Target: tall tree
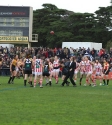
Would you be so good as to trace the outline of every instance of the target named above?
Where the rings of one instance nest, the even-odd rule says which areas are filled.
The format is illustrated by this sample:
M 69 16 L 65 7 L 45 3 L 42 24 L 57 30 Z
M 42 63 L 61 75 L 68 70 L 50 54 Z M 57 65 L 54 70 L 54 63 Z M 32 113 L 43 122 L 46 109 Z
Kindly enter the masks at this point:
M 107 43 L 108 40 L 109 42 L 112 38 L 112 7 L 102 7 L 94 13 L 74 13 L 74 12 L 63 9 L 60 9 L 54 5 L 50 4 L 43 4 L 43 8 L 34 11 L 33 26 L 33 33 L 38 34 L 39 36 L 39 38 L 38 47 L 39 45 L 43 46 L 56 47 L 60 47 L 62 46 L 62 42 L 67 42 L 71 41 L 78 42 L 102 42 L 105 47 Z M 53 30 L 56 33 L 53 35 L 49 34 L 51 33 L 49 32 Z

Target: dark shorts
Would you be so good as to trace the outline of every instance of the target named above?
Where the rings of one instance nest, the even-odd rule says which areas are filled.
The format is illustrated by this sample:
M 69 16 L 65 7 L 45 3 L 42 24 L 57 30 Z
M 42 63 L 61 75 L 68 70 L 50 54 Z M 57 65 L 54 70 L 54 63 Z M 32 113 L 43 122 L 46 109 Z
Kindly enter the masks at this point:
M 32 70 L 24 70 L 24 74 L 32 74 Z
M 106 70 L 104 70 L 103 74 L 108 75 L 109 74 L 109 70 L 105 73 Z
M 51 75 L 47 72 L 43 72 L 43 76 L 49 76 Z
M 63 73 L 62 71 L 62 75 L 66 76 L 67 74 L 68 73 Z
M 61 74 L 66 76 L 68 74 L 68 70 L 65 68 L 63 68 L 62 72 L 63 73 Z
M 15 66 L 12 65 L 11 69 L 12 71 L 16 71 L 16 70 Z

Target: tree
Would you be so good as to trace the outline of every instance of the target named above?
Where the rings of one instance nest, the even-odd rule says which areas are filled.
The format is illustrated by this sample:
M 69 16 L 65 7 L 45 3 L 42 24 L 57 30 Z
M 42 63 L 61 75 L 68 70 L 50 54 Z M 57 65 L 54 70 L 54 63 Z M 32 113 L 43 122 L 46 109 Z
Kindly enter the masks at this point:
M 105 47 L 108 40 L 109 42 L 112 38 L 112 31 L 109 29 L 112 29 L 112 7 L 101 7 L 94 13 L 75 13 L 71 11 L 63 9 L 60 9 L 54 5 L 50 4 L 43 4 L 43 8 L 34 11 L 33 24 L 33 33 L 39 35 L 39 41 L 37 45 L 40 46 L 59 47 L 63 46 L 62 45 L 62 42 L 86 42 L 102 42 Z M 49 34 L 51 33 L 49 32 L 53 30 L 56 33 L 53 35 Z M 37 43 L 33 43 L 34 46 Z

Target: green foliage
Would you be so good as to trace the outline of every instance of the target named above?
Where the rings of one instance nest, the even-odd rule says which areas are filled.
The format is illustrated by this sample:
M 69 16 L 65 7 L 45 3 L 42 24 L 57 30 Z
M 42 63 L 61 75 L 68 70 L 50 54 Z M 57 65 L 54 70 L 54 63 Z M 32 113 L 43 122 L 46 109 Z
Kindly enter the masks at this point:
M 103 43 L 104 48 L 105 47 L 108 41 L 112 39 L 112 30 L 110 30 L 112 27 L 112 6 L 106 7 L 101 7 L 94 13 L 76 13 L 68 10 L 62 9 L 60 9 L 54 5 L 50 4 L 42 4 L 43 8 L 34 11 L 33 28 L 33 33 L 39 35 L 39 39 L 38 46 L 45 46 L 54 47 L 54 43 L 55 43 L 55 47 L 60 47 L 62 46 L 62 42 L 77 42 L 75 41 L 84 42 L 99 42 Z M 53 36 L 52 34 L 51 36 L 50 31 L 54 31 L 55 33 Z

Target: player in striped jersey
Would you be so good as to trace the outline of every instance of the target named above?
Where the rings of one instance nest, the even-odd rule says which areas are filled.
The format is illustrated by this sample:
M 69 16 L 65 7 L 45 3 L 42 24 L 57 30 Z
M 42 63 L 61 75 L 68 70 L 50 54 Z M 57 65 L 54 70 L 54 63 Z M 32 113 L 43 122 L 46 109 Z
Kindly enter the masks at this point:
M 85 57 L 85 67 L 86 79 L 86 83 L 90 86 L 91 86 L 90 82 L 92 73 L 93 73 L 93 63 L 87 58 L 89 57 Z M 86 84 L 85 85 L 86 87 Z
M 38 81 L 40 85 L 40 88 L 43 88 L 42 84 L 43 80 L 42 74 L 43 70 L 43 62 L 41 58 L 40 60 L 40 55 L 38 55 L 37 60 L 36 58 L 33 64 L 35 72 L 34 85 L 34 87 L 36 87 L 36 83 L 38 79 L 40 81 Z
M 58 84 L 58 77 L 60 69 L 59 70 L 60 67 L 59 60 L 57 56 L 55 56 L 53 64 L 53 75 L 56 80 L 56 84 Z
M 102 85 L 102 65 L 98 62 L 100 61 L 96 60 L 94 65 L 94 69 L 93 73 L 94 71 L 93 78 L 93 83 L 94 85 L 92 86 L 96 86 L 96 79 L 97 77 L 100 81 L 100 85 Z
M 33 64 L 32 70 L 32 74 L 35 75 L 35 68 Z M 34 65 L 35 59 L 36 61 L 36 56 L 34 56 L 32 61 Z

